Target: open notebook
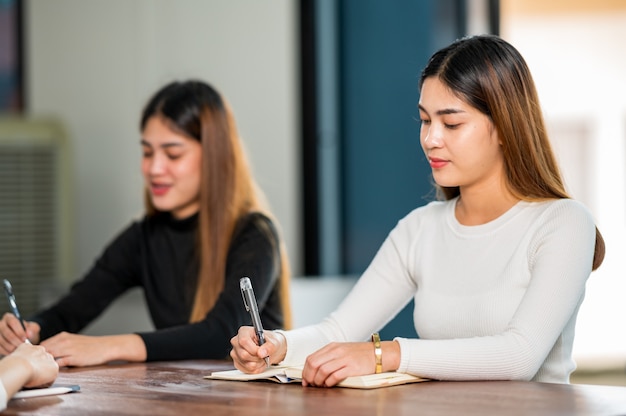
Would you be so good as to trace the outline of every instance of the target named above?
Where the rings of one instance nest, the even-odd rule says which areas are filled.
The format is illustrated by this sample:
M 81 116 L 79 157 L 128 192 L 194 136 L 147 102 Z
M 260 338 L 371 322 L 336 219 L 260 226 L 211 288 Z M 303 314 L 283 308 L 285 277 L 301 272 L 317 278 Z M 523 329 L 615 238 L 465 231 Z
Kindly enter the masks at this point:
M 301 382 L 302 374 L 302 367 L 278 367 L 272 367 L 259 374 L 247 374 L 237 370 L 231 370 L 215 372 L 204 378 L 218 380 L 242 381 L 267 380 L 282 383 L 286 383 Z M 343 387 L 363 389 L 370 389 L 419 382 L 428 381 L 428 379 L 422 378 L 407 374 L 394 372 L 383 373 L 349 377 L 337 385 Z

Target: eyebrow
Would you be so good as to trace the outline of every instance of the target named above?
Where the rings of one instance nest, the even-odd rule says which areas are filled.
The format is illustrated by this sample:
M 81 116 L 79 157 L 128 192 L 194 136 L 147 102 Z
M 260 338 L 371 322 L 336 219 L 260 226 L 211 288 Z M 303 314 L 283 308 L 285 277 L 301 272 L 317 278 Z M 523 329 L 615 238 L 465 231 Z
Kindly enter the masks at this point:
M 181 143 L 165 143 L 160 146 L 162 148 L 167 148 L 183 146 L 183 144 Z M 140 142 L 142 146 L 153 147 L 152 144 L 147 141 L 142 139 Z
M 443 109 L 436 111 L 435 115 L 443 115 L 454 114 L 465 113 L 465 111 L 460 109 L 450 108 L 445 108 L 447 109 Z M 424 112 L 428 114 L 428 111 L 420 104 L 418 104 L 419 109 Z

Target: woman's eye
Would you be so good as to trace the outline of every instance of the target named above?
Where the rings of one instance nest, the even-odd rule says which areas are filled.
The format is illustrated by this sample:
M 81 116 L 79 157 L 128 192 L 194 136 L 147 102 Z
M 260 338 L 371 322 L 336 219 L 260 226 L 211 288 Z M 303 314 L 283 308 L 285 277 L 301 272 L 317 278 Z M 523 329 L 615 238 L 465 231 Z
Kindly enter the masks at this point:
M 169 154 L 167 155 L 168 159 L 173 160 L 179 159 L 181 156 L 181 154 Z
M 430 120 L 425 119 L 421 119 L 421 123 L 424 124 L 430 124 Z
M 445 127 L 449 129 L 455 129 L 461 124 L 445 124 Z

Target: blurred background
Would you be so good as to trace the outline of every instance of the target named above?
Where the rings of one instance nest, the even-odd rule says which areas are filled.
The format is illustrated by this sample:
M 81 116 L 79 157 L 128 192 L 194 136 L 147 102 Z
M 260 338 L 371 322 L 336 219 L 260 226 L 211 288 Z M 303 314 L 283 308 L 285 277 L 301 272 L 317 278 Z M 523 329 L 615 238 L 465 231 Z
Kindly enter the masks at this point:
M 497 33 L 519 49 L 533 71 L 551 137 L 571 193 L 591 209 L 608 245 L 604 265 L 591 275 L 578 323 L 575 351 L 581 374 L 611 374 L 598 382 L 620 384 L 626 367 L 626 332 L 620 329 L 626 315 L 626 259 L 626 99 L 626 2 L 617 0 L 259 0 L 0 0 L 0 277 L 10 279 L 25 316 L 54 300 L 90 267 L 105 245 L 123 228 L 142 214 L 142 180 L 140 174 L 139 115 L 151 93 L 174 79 L 200 78 L 214 85 L 231 104 L 256 175 L 281 226 L 295 276 L 293 280 L 295 325 L 317 322 L 337 305 L 399 218 L 433 198 L 428 167 L 419 146 L 417 78 L 432 52 L 466 34 Z M 152 327 L 137 291 L 121 299 L 86 332 L 96 334 L 143 330 Z M 412 335 L 409 306 L 382 332 L 382 336 Z

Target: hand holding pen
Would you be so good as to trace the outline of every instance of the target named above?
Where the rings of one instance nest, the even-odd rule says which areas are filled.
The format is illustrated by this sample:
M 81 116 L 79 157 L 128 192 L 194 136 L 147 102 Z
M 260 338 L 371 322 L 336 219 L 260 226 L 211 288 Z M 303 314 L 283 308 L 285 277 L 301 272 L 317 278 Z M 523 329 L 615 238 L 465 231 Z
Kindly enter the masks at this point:
M 257 338 L 259 347 L 265 343 L 264 331 L 261 322 L 258 307 L 250 279 L 247 277 L 240 278 L 240 287 L 245 307 L 249 312 L 251 316 L 252 322 Z M 270 366 L 269 356 L 264 358 L 267 367 Z
M 4 279 L 4 287 L 6 295 L 8 299 L 9 305 L 13 314 L 17 318 L 21 325 L 25 333 L 27 333 L 26 327 L 24 322 L 19 311 L 13 292 L 11 283 L 6 279 Z M 29 344 L 31 343 L 27 337 L 25 342 Z

